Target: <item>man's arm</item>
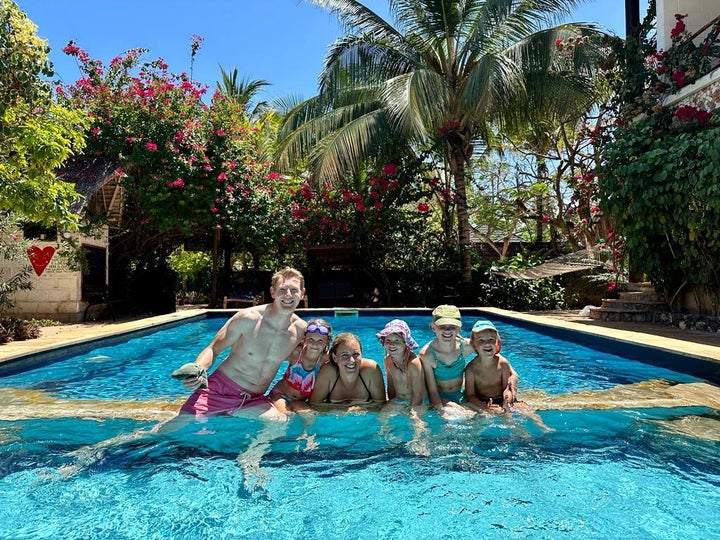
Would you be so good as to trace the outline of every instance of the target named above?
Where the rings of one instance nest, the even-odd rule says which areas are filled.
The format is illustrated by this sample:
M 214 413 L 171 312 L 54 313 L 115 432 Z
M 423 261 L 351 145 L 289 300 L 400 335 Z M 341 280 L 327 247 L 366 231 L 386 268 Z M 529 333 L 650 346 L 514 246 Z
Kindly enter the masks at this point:
M 242 331 L 243 321 L 242 315 L 240 312 L 227 321 L 217 333 L 209 345 L 202 350 L 195 359 L 195 363 L 200 365 L 207 370 L 213 365 L 219 354 L 239 340 L 243 335 Z
M 179 378 L 182 377 L 176 373 L 190 370 L 187 368 L 196 368 L 196 375 L 186 376 L 181 379 L 183 384 L 189 391 L 194 391 L 201 387 L 207 387 L 207 372 L 214 363 L 218 355 L 224 350 L 242 337 L 242 325 L 237 314 L 227 321 L 217 333 L 210 344 L 199 353 L 194 362 L 186 364 L 172 375 Z

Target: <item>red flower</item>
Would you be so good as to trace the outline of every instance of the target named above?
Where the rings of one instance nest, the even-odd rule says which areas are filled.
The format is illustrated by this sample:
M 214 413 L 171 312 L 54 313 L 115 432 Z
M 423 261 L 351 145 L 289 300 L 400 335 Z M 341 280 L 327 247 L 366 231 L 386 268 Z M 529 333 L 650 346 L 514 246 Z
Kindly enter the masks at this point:
M 700 127 L 701 126 L 705 126 L 708 122 L 712 116 L 713 115 L 709 112 L 705 110 L 699 109 L 696 114 L 696 119 Z
M 685 76 L 685 72 L 679 69 L 676 69 L 671 76 L 672 80 L 681 88 L 685 86 L 687 83 Z
M 157 149 L 157 144 L 156 144 L 153 142 L 148 142 L 145 144 L 145 148 L 150 151 L 156 151 Z
M 546 223 L 550 221 L 550 217 L 547 215 L 543 215 L 541 219 L 542 224 L 543 223 Z
M 398 169 L 396 165 L 392 163 L 389 163 L 382 168 L 381 171 L 382 174 L 388 176 L 394 175 L 397 173 Z
M 677 21 L 675 27 L 671 31 L 671 38 L 677 38 L 686 30 L 686 26 L 683 20 L 687 15 L 674 14 Z
M 423 202 L 424 203 L 419 203 L 417 207 L 418 212 L 422 213 L 426 213 L 429 212 L 430 208 L 428 204 Z

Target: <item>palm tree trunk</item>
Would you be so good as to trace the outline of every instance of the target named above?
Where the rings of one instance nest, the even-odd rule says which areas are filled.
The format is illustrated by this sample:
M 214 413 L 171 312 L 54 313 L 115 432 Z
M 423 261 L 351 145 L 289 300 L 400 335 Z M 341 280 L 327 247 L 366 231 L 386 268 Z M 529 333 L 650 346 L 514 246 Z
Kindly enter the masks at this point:
M 467 183 L 465 175 L 466 167 L 466 146 L 457 136 L 456 140 L 448 140 L 447 148 L 450 173 L 453 179 L 456 198 L 458 237 L 458 245 L 460 252 L 461 289 L 460 293 L 462 305 L 469 306 L 474 304 L 473 295 L 471 243 L 469 217 L 467 203 Z

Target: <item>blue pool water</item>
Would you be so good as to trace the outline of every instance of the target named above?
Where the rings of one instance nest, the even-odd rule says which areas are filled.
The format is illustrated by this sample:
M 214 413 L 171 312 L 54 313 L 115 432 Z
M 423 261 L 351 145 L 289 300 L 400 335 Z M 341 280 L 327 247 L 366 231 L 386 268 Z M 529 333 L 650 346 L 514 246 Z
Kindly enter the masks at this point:
M 286 423 L 267 424 L 244 418 L 216 417 L 169 434 L 147 434 L 156 422 L 111 416 L 101 420 L 65 415 L 48 419 L 42 415 L 43 401 L 73 405 L 89 400 L 110 404 L 176 401 L 187 395 L 182 386 L 167 375 L 176 367 L 194 357 L 226 319 L 209 319 L 181 325 L 88 352 L 31 371 L 0 378 L 0 401 L 31 394 L 38 418 L 0 421 L 0 538 L 259 538 L 458 538 L 470 535 L 491 538 L 719 538 L 715 515 L 720 504 L 720 444 L 717 438 L 699 436 L 677 426 L 717 426 L 720 411 L 700 406 L 633 406 L 634 389 L 660 381 L 680 385 L 703 382 L 694 376 L 605 353 L 498 321 L 506 355 L 521 376 L 520 395 L 539 396 L 550 405 L 537 411 L 551 431 L 544 431 L 527 415 L 495 416 L 446 421 L 430 411 L 418 422 L 405 415 L 331 412 L 306 420 L 296 416 Z M 335 331 L 351 330 L 362 336 L 365 356 L 380 360 L 383 352 L 373 335 L 393 316 L 330 319 Z M 623 406 L 585 408 L 580 399 L 595 392 L 625 398 Z M 420 344 L 431 339 L 427 316 L 404 316 Z M 466 336 L 474 318 L 465 316 Z

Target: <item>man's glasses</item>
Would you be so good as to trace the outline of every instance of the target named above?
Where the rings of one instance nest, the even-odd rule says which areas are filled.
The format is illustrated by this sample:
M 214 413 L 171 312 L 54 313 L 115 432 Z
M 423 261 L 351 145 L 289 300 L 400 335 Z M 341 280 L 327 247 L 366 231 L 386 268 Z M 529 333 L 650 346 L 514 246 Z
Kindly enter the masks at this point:
M 322 335 L 328 335 L 330 332 L 330 328 L 322 324 L 318 323 L 310 323 L 306 328 L 306 333 L 318 333 Z

